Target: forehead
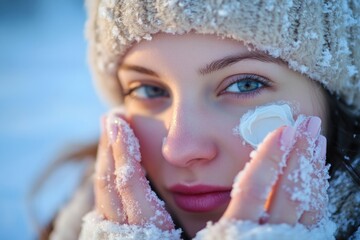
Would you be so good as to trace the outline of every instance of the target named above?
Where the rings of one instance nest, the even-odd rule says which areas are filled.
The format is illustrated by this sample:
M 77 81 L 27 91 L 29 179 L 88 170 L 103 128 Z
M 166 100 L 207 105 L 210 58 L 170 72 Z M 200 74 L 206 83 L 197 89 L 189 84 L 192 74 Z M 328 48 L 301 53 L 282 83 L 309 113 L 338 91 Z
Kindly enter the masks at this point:
M 182 56 L 199 58 L 198 53 L 206 53 L 215 56 L 227 54 L 241 53 L 248 52 L 248 48 L 241 42 L 230 39 L 223 39 L 214 35 L 206 35 L 191 33 L 180 35 L 167 34 L 163 33 L 160 33 L 153 36 L 152 40 L 144 40 L 136 44 L 129 50 L 125 56 L 124 61 L 130 61 L 135 56 L 139 56 L 140 54 L 144 57 L 148 56 L 163 56 L 171 59 L 175 54 L 177 58 Z
M 145 40 L 134 45 L 125 56 L 123 63 L 129 64 L 150 63 L 158 65 L 173 62 L 182 66 L 187 63 L 199 65 L 205 65 L 212 61 L 231 56 L 235 62 L 242 58 L 256 59 L 257 60 L 267 62 L 273 62 L 279 64 L 285 63 L 280 59 L 271 57 L 263 52 L 257 51 L 250 45 L 245 46 L 242 42 L 231 39 L 223 38 L 213 35 L 207 35 L 190 33 L 179 35 L 161 33 L 156 35 L 149 41 Z

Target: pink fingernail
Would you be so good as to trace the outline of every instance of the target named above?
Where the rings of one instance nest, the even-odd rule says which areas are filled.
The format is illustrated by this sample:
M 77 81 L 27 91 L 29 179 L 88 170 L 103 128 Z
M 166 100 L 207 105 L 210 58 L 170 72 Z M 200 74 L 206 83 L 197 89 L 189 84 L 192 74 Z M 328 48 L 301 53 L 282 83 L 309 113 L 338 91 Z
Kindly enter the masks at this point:
M 269 214 L 266 212 L 264 212 L 260 218 L 259 220 L 259 224 L 262 224 L 260 225 L 264 224 L 268 223 L 268 222 L 270 218 Z
M 281 150 L 285 151 L 286 150 L 290 148 L 293 145 L 295 136 L 295 129 L 291 126 L 286 126 L 283 130 L 283 131 L 280 138 Z
M 326 157 L 327 139 L 326 141 L 326 138 L 323 136 L 319 136 L 318 142 L 319 150 L 320 148 L 320 153 L 319 155 L 321 159 L 325 159 Z
M 307 127 L 307 131 L 310 135 L 312 138 L 316 138 L 319 134 L 320 133 L 321 119 L 319 117 L 313 116 L 312 116 L 308 122 Z

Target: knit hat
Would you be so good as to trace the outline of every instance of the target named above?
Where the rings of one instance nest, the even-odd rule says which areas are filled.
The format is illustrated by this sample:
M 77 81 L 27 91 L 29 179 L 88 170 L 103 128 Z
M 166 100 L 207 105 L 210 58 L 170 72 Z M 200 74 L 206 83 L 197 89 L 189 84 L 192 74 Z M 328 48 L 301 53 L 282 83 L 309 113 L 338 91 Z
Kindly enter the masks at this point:
M 104 96 L 114 104 L 121 104 L 121 90 L 117 75 L 117 70 L 127 49 L 136 43 L 145 40 L 151 40 L 153 35 L 160 32 L 176 34 L 183 34 L 191 31 L 201 34 L 215 34 L 221 37 L 235 39 L 251 45 L 257 49 L 287 62 L 289 67 L 321 83 L 329 90 L 334 93 L 358 115 L 360 114 L 360 0 L 216 0 L 87 0 L 89 19 L 87 23 L 87 36 L 89 43 L 89 51 L 90 63 L 94 76 L 95 82 Z

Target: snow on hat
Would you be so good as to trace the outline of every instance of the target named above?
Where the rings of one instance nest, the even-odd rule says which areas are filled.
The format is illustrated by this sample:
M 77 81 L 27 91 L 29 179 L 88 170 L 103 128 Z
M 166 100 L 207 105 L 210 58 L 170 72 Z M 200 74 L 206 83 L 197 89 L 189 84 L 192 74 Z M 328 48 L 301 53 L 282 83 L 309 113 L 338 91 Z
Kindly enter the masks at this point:
M 87 5 L 89 17 L 87 24 L 87 36 L 89 43 L 89 51 L 90 63 L 94 76 L 95 82 L 103 95 L 114 104 L 121 104 L 121 89 L 117 77 L 117 69 L 127 49 L 137 42 L 144 40 L 151 40 L 153 35 L 160 32 L 178 34 L 186 33 L 191 31 L 201 34 L 212 34 L 241 41 L 282 60 L 288 63 L 289 67 L 323 84 L 329 90 L 335 94 L 360 116 L 360 0 L 248 0 L 97 0 L 87 0 Z

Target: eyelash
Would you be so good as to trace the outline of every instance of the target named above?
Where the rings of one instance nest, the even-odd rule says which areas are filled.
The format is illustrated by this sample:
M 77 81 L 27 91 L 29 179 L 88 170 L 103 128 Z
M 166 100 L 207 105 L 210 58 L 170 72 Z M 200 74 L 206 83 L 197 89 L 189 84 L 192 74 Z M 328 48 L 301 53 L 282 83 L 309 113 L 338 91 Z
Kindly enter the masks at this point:
M 136 86 L 131 88 L 124 92 L 124 98 L 127 97 L 131 97 L 135 99 L 139 99 L 144 101 L 145 100 L 153 100 L 157 97 L 151 98 L 153 97 L 142 97 L 132 96 L 132 95 L 135 91 L 143 88 L 144 90 L 146 87 L 151 88 L 156 88 L 162 91 L 166 94 L 165 97 L 167 97 L 170 95 L 166 92 L 168 91 L 164 88 L 156 85 L 144 83 L 140 83 Z
M 237 75 L 231 76 L 226 79 L 225 78 L 226 86 L 220 92 L 218 95 L 229 94 L 235 96 L 233 97 L 242 98 L 247 98 L 255 96 L 259 94 L 265 88 L 271 87 L 272 84 L 271 84 L 270 80 L 267 79 L 258 75 L 252 74 L 243 74 L 241 75 Z M 263 85 L 254 90 L 251 90 L 247 92 L 238 93 L 232 92 L 227 92 L 226 89 L 227 89 L 234 84 L 237 83 L 244 81 L 248 81 L 246 80 L 254 81 L 254 82 L 262 84 Z
M 240 98 L 250 98 L 259 94 L 265 88 L 271 87 L 271 82 L 267 79 L 258 75 L 252 74 L 242 74 L 240 75 L 234 75 L 227 78 L 224 81 L 226 85 L 223 89 L 218 95 L 218 96 L 226 94 L 229 95 L 229 94 L 235 97 Z M 137 90 L 147 87 L 151 88 L 151 87 L 160 89 L 161 90 L 168 94 L 167 95 L 163 97 L 167 97 L 170 95 L 169 94 L 165 88 L 156 85 L 144 83 L 139 83 L 138 85 L 127 90 L 124 94 L 124 98 L 129 96 L 143 101 L 146 100 L 154 100 L 158 98 L 159 97 L 142 97 L 132 96 L 133 93 Z M 249 81 L 249 80 L 254 82 L 259 83 L 262 85 L 256 89 L 245 92 L 227 92 L 227 89 L 233 85 L 234 84 L 244 81 Z

